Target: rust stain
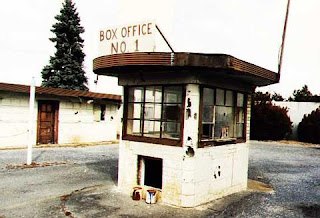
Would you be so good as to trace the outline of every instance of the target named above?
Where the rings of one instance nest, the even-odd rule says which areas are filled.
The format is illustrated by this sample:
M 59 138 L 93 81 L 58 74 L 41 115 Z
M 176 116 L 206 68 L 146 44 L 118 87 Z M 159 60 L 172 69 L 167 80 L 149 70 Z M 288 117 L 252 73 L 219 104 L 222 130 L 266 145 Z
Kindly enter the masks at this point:
M 259 191 L 272 194 L 274 193 L 274 189 L 270 186 L 264 183 L 257 181 L 249 179 L 248 180 L 248 189 L 255 190 L 255 191 Z

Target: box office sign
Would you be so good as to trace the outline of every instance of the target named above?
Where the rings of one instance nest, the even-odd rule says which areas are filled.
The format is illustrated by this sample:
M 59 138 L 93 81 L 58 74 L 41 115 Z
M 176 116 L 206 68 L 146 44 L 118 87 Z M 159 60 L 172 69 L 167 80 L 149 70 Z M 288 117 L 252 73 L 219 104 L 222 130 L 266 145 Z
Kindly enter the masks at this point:
M 152 22 L 144 22 L 140 23 L 131 25 L 125 25 L 117 27 L 103 29 L 99 31 L 99 56 L 118 54 L 124 53 L 143 52 L 155 52 L 155 41 L 154 37 L 155 33 L 155 24 Z

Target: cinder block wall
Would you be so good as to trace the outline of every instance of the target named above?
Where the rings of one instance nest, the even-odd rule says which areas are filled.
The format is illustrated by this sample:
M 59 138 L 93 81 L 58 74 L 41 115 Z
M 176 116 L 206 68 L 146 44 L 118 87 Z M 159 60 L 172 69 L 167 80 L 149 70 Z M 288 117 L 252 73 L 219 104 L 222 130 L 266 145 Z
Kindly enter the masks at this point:
M 29 97 L 23 95 L 8 93 L 1 93 L 0 102 L 0 147 L 12 147 L 16 146 L 27 145 L 28 141 L 29 102 Z M 33 119 L 33 129 L 35 130 L 33 133 L 33 144 L 37 143 L 36 142 L 36 137 L 37 131 L 36 133 L 37 123 L 37 111 L 38 105 L 36 101 L 35 103 Z
M 138 155 L 150 157 L 161 158 L 163 162 L 162 191 L 162 201 L 168 204 L 185 207 L 193 207 L 236 192 L 245 190 L 247 186 L 248 160 L 248 146 L 246 143 L 195 149 L 195 157 L 188 157 L 185 152 L 184 148 L 129 141 L 122 141 L 119 152 L 118 187 L 128 194 L 132 193 L 133 187 L 138 186 Z
M 248 145 L 244 143 L 240 144 L 237 144 L 197 149 L 193 158 L 187 158 L 186 164 L 189 159 L 191 163 L 189 164 L 195 166 L 183 169 L 186 171 L 183 175 L 188 175 L 193 174 L 193 177 L 183 177 L 182 192 L 182 206 L 187 207 L 191 207 L 205 203 L 230 194 L 244 190 L 247 188 L 248 159 Z
M 246 141 L 249 141 L 250 139 L 250 128 L 251 124 L 250 126 L 251 116 L 251 112 L 252 96 L 250 95 L 248 95 L 247 100 L 247 113 L 246 128 Z
M 117 105 L 106 104 L 105 120 L 102 121 L 95 119 L 93 108 L 93 104 L 81 103 L 64 102 L 60 102 L 59 115 L 59 130 L 58 143 L 69 143 L 90 142 L 94 142 L 116 140 L 117 135 L 117 131 L 118 113 Z
M 184 152 L 182 147 L 166 146 L 161 145 L 138 142 L 126 141 L 122 141 L 119 148 L 119 161 L 118 182 L 118 186 L 125 192 L 129 194 L 132 192 L 133 187 L 137 186 L 138 176 L 138 155 L 149 157 L 160 158 L 163 160 L 162 183 L 162 199 L 164 203 L 175 205 L 181 205 L 181 190 L 182 180 L 183 166 Z

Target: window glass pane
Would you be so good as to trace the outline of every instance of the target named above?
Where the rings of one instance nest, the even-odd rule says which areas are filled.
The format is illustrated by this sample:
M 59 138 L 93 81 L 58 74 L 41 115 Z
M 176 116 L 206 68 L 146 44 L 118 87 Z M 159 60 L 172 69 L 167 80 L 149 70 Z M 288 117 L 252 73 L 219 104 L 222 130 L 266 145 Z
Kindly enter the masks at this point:
M 164 88 L 164 103 L 182 103 L 182 94 L 183 90 L 182 86 L 169 86 Z
M 202 138 L 206 139 L 210 139 L 214 137 L 214 125 L 213 123 L 207 124 L 208 123 L 202 125 Z
M 215 110 L 215 133 L 214 131 L 215 138 L 227 138 L 234 137 L 234 124 L 235 126 L 234 119 L 234 108 L 230 107 L 227 107 L 217 106 Z
M 154 102 L 161 103 L 162 99 L 162 87 L 160 86 L 150 86 L 146 87 L 146 102 Z
M 241 93 L 237 93 L 229 90 L 217 89 L 203 88 L 203 92 L 202 99 L 203 105 L 201 109 L 202 117 L 202 124 L 201 133 L 202 139 L 214 139 L 233 138 L 235 137 L 240 138 L 244 138 L 245 118 L 245 95 Z M 213 106 L 213 102 L 215 103 Z
M 157 104 L 147 103 L 145 105 L 145 117 L 143 118 L 148 119 L 158 119 L 158 121 L 161 117 L 161 104 Z
M 236 137 L 239 138 L 243 138 L 244 136 L 244 124 L 237 124 L 236 127 Z
M 216 92 L 216 105 L 225 105 L 224 92 L 225 94 L 224 90 L 220 89 L 217 89 Z
M 163 125 L 162 138 L 167 138 L 180 139 L 181 125 L 180 123 L 176 122 L 163 122 Z
M 213 123 L 214 121 L 214 106 L 203 106 L 202 111 L 202 122 L 208 122 Z
M 203 91 L 203 105 L 214 105 L 214 89 L 206 88 L 204 88 Z
M 101 105 L 101 109 L 100 118 L 101 121 L 105 120 L 105 119 L 106 105 Z
M 129 88 L 129 102 L 143 102 L 144 94 L 144 88 L 142 87 L 131 87 L 133 88 Z
M 160 138 L 160 122 L 158 121 L 151 121 L 145 120 L 144 123 L 144 136 L 149 137 L 155 137 Z
M 128 110 L 127 117 L 127 134 L 159 138 L 166 138 L 177 139 L 181 138 L 181 121 L 183 112 L 182 108 L 183 102 L 183 86 L 144 86 L 142 87 L 133 87 L 128 89 L 128 101 L 127 106 Z M 163 89 L 165 93 L 161 93 Z M 160 133 L 162 130 L 162 136 Z
M 128 134 L 137 135 L 142 135 L 142 124 L 141 120 L 128 120 L 127 123 L 127 132 Z
M 165 121 L 169 120 L 174 121 L 179 121 L 180 123 L 182 112 L 182 105 L 180 104 L 164 104 L 163 119 Z
M 142 119 L 143 105 L 144 104 L 138 103 L 129 103 L 128 106 L 128 118 L 133 118 Z
M 236 122 L 239 123 L 244 123 L 245 119 L 244 109 L 242 108 L 237 108 L 236 111 L 237 111 L 236 114 Z
M 232 91 L 226 91 L 226 106 L 234 106 L 234 102 L 233 93 Z
M 237 107 L 244 107 L 244 94 L 240 93 L 237 93 Z

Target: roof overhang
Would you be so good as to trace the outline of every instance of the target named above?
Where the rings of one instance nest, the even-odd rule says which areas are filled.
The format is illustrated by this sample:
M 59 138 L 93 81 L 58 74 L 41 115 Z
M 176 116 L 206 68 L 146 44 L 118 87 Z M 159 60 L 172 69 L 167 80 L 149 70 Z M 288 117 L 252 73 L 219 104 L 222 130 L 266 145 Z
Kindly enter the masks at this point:
M 99 100 L 112 101 L 119 103 L 122 101 L 120 95 L 107 94 L 91 92 L 88 91 L 70 90 L 58 88 L 40 87 L 35 87 L 35 91 L 36 95 L 56 96 L 57 97 L 71 97 L 82 98 Z M 30 86 L 18 84 L 0 83 L 0 91 L 12 92 L 19 93 L 29 94 L 30 90 Z
M 168 72 L 173 74 L 183 72 L 195 72 L 198 74 L 203 74 L 239 80 L 257 86 L 264 86 L 280 82 L 277 73 L 247 62 L 241 60 L 229 55 L 221 54 L 182 53 L 152 52 L 148 53 L 143 52 L 139 53 L 130 53 L 110 55 L 98 57 L 93 60 L 93 70 L 97 75 L 118 76 L 121 74 L 127 74 L 140 72 L 143 73 Z

